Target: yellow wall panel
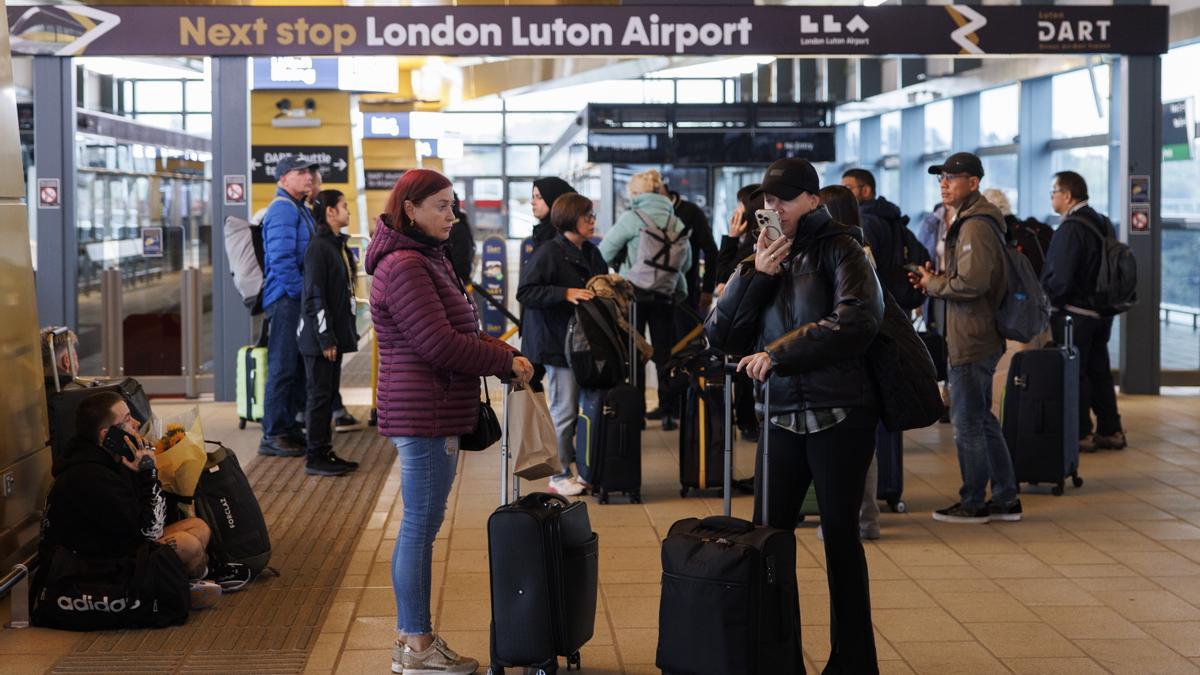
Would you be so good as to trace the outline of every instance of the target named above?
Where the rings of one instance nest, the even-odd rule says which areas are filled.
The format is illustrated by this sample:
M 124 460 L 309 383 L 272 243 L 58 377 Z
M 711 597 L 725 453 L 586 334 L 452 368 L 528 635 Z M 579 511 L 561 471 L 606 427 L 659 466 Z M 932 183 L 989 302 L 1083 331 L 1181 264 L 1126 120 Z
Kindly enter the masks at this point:
M 357 194 L 358 159 L 354 156 L 350 109 L 351 94 L 344 92 L 325 92 L 274 90 L 251 92 L 251 145 L 314 146 L 346 146 L 348 150 L 347 183 L 324 182 L 324 187 L 342 190 L 352 200 Z M 282 98 L 290 99 L 293 108 L 303 107 L 305 98 L 312 98 L 316 104 L 315 111 L 308 116 L 322 120 L 319 127 L 278 127 L 271 125 L 278 112 L 276 102 Z M 274 184 L 252 184 L 252 212 L 269 205 L 276 188 Z

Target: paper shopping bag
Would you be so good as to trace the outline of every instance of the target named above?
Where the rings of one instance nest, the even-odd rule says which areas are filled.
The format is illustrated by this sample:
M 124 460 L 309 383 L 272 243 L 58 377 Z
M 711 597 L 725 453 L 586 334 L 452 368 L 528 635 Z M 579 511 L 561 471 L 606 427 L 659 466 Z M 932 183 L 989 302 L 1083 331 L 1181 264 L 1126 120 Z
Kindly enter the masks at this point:
M 510 446 L 515 451 L 516 461 L 514 474 L 525 480 L 534 480 L 558 474 L 562 469 L 557 450 L 557 439 L 553 423 L 544 398 L 528 389 L 519 389 L 511 393 L 508 400 L 509 410 L 508 414 Z

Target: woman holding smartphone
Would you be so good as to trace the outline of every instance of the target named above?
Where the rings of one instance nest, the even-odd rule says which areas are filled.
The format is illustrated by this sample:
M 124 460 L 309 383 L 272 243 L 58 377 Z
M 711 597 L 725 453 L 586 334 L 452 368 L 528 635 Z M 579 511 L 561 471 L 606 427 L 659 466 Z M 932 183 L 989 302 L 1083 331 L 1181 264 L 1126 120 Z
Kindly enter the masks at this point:
M 770 454 L 770 520 L 763 525 L 790 530 L 795 527 L 805 491 L 814 483 L 821 514 L 832 612 L 831 653 L 824 673 L 878 673 L 878 665 L 871 617 L 867 563 L 859 537 L 859 513 L 865 478 L 873 454 L 878 405 L 864 357 L 882 322 L 883 298 L 879 283 L 861 245 L 861 231 L 834 221 L 820 202 L 818 173 L 806 160 L 790 158 L 776 161 L 768 168 L 760 189 L 766 205 L 755 257 L 738 267 L 705 327 L 712 344 L 727 353 L 752 355 L 742 358 L 737 368 L 771 389 L 772 409 L 763 411 L 764 429 L 775 451 Z M 756 482 L 762 478 L 760 451 L 756 464 Z M 755 520 L 761 523 L 761 506 L 756 503 Z
M 455 221 L 451 181 L 433 170 L 407 170 L 394 187 L 366 254 L 366 272 L 374 276 L 369 302 L 379 347 L 378 430 L 395 444 L 401 465 L 403 516 L 392 559 L 398 637 L 392 651 L 392 672 L 408 674 L 434 672 L 449 675 L 475 673 L 479 663 L 474 659 L 458 655 L 432 630 L 430 606 L 433 542 L 443 522 L 448 497 L 457 469 L 459 436 L 475 430 L 479 414 L 481 376 L 510 377 L 524 384 L 533 374 L 532 364 L 506 344 L 479 330 L 478 311 L 447 258 L 446 244 Z

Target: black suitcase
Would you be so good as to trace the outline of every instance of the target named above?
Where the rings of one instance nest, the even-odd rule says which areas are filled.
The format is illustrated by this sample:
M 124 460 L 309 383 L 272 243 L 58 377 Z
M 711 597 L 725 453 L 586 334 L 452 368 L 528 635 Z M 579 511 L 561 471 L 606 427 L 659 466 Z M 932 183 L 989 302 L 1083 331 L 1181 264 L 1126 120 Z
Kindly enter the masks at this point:
M 876 436 L 877 487 L 876 499 L 885 501 L 893 513 L 904 513 L 908 509 L 902 500 L 903 488 L 903 463 L 904 441 L 903 432 L 890 432 L 881 424 L 877 425 Z
M 1057 496 L 1063 495 L 1066 477 L 1070 476 L 1075 487 L 1081 487 L 1084 481 L 1079 475 L 1079 395 L 1080 357 L 1073 344 L 1073 326 L 1068 316 L 1065 331 L 1066 345 L 1044 349 L 1020 351 L 1014 354 L 1010 366 L 1002 409 L 1002 429 L 1012 460 L 1017 482 L 1033 484 L 1053 483 L 1052 493 Z
M 75 433 L 75 417 L 77 409 L 83 400 L 97 393 L 109 391 L 121 395 L 129 407 L 131 415 L 141 426 L 152 417 L 152 411 L 148 398 L 141 385 L 136 379 L 130 378 L 109 382 L 85 380 L 77 378 L 65 388 L 48 393 L 49 426 L 53 463 L 56 469 L 64 459 Z
M 637 353 L 632 330 L 629 335 L 627 371 L 629 375 L 627 382 L 605 390 L 581 389 L 579 417 L 576 428 L 576 455 L 581 477 L 590 487 L 600 504 L 608 504 L 610 492 L 621 492 L 627 495 L 631 503 L 641 503 L 641 432 L 644 426 L 645 404 L 644 394 L 633 384 L 637 379 L 636 373 Z M 630 326 L 636 326 L 636 303 L 630 302 Z
M 212 533 L 208 551 L 215 564 L 238 563 L 247 565 L 256 577 L 267 565 L 271 555 L 270 537 L 260 505 L 233 451 L 216 442 L 206 441 L 211 445 L 217 445 L 218 449 L 208 454 L 206 466 L 202 472 L 193 497 L 197 516 L 207 523 Z
M 500 445 L 503 465 L 502 504 L 488 519 L 488 530 L 491 600 L 490 675 L 503 675 L 505 668 L 532 667 L 540 675 L 552 675 L 558 668 L 557 656 L 566 656 L 568 670 L 580 668 L 580 648 L 593 637 L 598 585 L 598 536 L 592 531 L 585 501 L 572 502 L 558 495 L 536 492 L 519 498 L 519 478 L 512 477 L 514 502 L 508 503 L 509 453 L 506 428 Z
M 690 489 L 705 489 L 723 486 L 724 445 L 732 441 L 725 436 L 731 432 L 731 421 L 725 413 L 730 407 L 727 398 L 732 395 L 732 386 L 727 373 L 723 373 L 724 363 L 722 358 L 710 352 L 704 352 L 691 358 L 682 369 L 688 381 L 679 437 L 681 497 L 686 497 Z
M 731 517 L 730 495 L 732 444 L 726 446 L 725 515 L 681 520 L 673 524 L 662 546 L 663 569 L 656 665 L 668 675 L 703 675 L 800 673 L 804 670 L 800 634 L 800 618 L 796 570 L 796 540 L 793 531 L 754 526 L 751 522 Z M 765 432 L 763 436 L 763 521 L 768 521 L 767 488 L 769 449 Z M 764 401 L 764 410 L 769 411 L 769 392 Z

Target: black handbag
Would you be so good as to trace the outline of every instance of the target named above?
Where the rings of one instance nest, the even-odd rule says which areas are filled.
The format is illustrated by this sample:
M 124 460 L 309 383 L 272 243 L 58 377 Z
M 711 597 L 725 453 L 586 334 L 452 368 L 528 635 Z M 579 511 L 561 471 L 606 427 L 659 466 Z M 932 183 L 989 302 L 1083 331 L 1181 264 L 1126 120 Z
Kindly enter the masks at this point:
M 487 449 L 500 440 L 502 434 L 500 422 L 491 405 L 490 394 L 484 380 L 483 385 L 485 400 L 480 402 L 477 423 L 474 430 L 461 436 L 459 446 L 460 450 L 475 451 L 481 451 Z
M 879 397 L 881 422 L 888 431 L 896 432 L 927 427 L 937 422 L 945 410 L 938 386 L 935 365 L 925 344 L 918 335 L 908 317 L 887 290 L 883 289 L 885 303 L 883 319 L 878 333 L 867 352 L 866 359 Z

